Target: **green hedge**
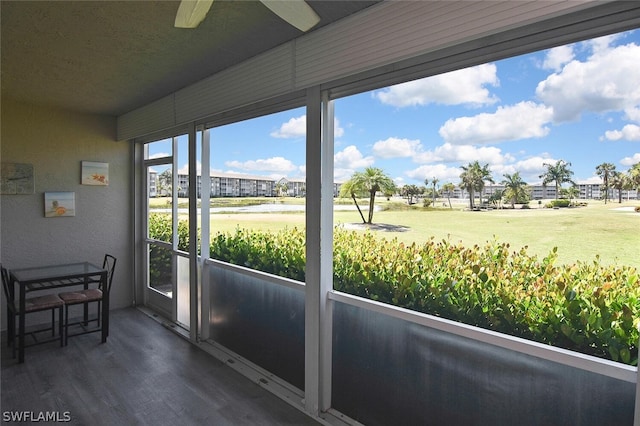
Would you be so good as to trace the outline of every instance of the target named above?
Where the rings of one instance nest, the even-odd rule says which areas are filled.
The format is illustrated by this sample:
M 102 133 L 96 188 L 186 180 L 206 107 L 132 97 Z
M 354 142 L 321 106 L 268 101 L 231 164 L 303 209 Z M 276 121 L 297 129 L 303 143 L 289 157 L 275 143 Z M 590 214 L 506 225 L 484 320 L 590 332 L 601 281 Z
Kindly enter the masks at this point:
M 165 285 L 170 285 L 172 281 L 172 259 L 171 250 L 155 245 L 151 245 L 149 255 L 149 273 L 150 283 L 152 286 Z M 172 241 L 172 225 L 170 216 L 166 214 L 153 213 L 149 215 L 148 226 L 148 234 L 150 238 L 169 243 Z M 187 221 L 178 221 L 178 239 L 177 246 L 179 250 L 185 251 L 189 251 L 189 229 Z
M 340 291 L 532 340 L 637 366 L 640 310 L 640 283 L 638 271 L 634 267 L 601 265 L 598 260 L 567 265 L 556 265 L 557 254 L 555 250 L 542 259 L 528 254 L 525 248 L 512 252 L 508 243 L 493 241 L 481 246 L 466 247 L 443 240 L 407 245 L 395 240 L 380 240 L 370 233 L 363 234 L 338 228 L 334 232 L 334 288 Z M 210 257 L 304 282 L 305 256 L 305 231 L 294 228 L 275 233 L 238 229 L 234 232 L 222 233 L 212 236 Z
M 566 199 L 556 199 L 558 200 L 553 200 L 545 205 L 546 208 L 557 208 L 555 207 L 561 208 L 565 208 L 571 206 L 571 204 L 570 200 Z

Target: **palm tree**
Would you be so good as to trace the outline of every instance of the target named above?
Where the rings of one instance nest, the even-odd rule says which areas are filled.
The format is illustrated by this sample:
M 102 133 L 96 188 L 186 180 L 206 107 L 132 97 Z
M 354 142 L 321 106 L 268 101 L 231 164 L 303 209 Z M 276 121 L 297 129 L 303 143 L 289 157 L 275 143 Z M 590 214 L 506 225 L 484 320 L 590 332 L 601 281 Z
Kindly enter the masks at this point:
M 416 196 L 416 197 L 423 193 L 423 189 L 418 187 L 417 185 L 405 185 L 401 188 L 401 192 L 403 196 L 407 197 L 408 204 L 410 205 L 414 204 L 413 201 L 413 197 Z
M 618 191 L 618 199 L 619 203 L 622 203 L 622 191 L 630 187 L 630 184 L 628 176 L 620 172 L 614 171 L 611 176 L 609 180 L 610 186 Z
M 627 189 L 632 190 L 636 189 L 640 193 L 640 163 L 636 163 L 628 170 L 626 175 L 628 181 L 628 185 Z M 635 198 L 640 198 L 637 193 L 637 197 Z M 629 198 L 629 191 L 628 193 L 628 200 Z
M 574 185 L 566 189 L 562 189 L 562 194 L 568 199 L 570 204 L 572 200 L 578 197 L 580 193 L 580 191 L 578 187 Z
M 287 183 L 283 182 L 278 182 L 275 187 L 277 195 L 281 197 L 282 197 L 288 194 L 288 187 Z
M 515 203 L 526 198 L 526 189 L 527 183 L 523 181 L 519 173 L 520 172 L 516 172 L 512 174 L 505 174 L 503 175 L 505 179 L 501 182 L 505 187 L 504 196 L 511 201 L 511 207 L 515 209 Z
M 450 198 L 452 193 L 455 189 L 455 187 L 453 183 L 447 183 L 442 186 L 442 190 L 447 194 L 448 204 L 449 204 L 449 208 L 452 209 Z
M 340 197 L 350 196 L 353 200 L 358 212 L 360 215 L 363 223 L 366 223 L 364 216 L 358 204 L 356 195 L 359 195 L 359 188 L 355 187 L 355 182 L 351 179 L 342 184 L 340 188 Z
M 368 167 L 362 172 L 357 172 L 352 175 L 351 179 L 344 184 L 347 188 L 345 193 L 349 193 L 354 200 L 362 218 L 364 223 L 372 223 L 376 193 L 380 191 L 385 192 L 390 191 L 394 191 L 395 185 L 392 179 L 385 174 L 382 169 L 373 167 Z M 355 196 L 358 193 L 369 193 L 369 206 L 368 219 L 366 222 L 357 204 Z
M 596 174 L 603 179 L 604 199 L 606 205 L 608 198 L 608 191 L 610 186 L 609 179 L 615 172 L 615 165 L 611 163 L 605 163 L 607 162 L 601 164 L 596 167 Z
M 433 185 L 433 190 L 432 194 L 433 198 L 433 205 L 435 206 L 436 197 L 437 193 L 436 186 L 439 181 L 438 179 L 434 177 L 431 181 L 428 180 L 430 179 L 425 179 L 425 185 L 427 185 L 428 186 L 430 182 Z
M 640 189 L 640 163 L 635 163 L 628 172 L 631 182 L 631 186 L 633 190 L 633 188 Z
M 555 164 L 543 163 L 543 165 L 547 167 L 547 171 L 539 176 L 543 181 L 542 182 L 543 186 L 547 186 L 550 182 L 555 182 L 555 199 L 558 200 L 559 189 L 563 183 L 568 182 L 576 185 L 571 178 L 573 172 L 568 168 L 572 164 L 559 159 Z
M 477 160 L 467 166 L 461 166 L 463 171 L 460 176 L 461 180 L 461 187 L 469 192 L 470 198 L 470 207 L 473 211 L 474 205 L 475 191 L 478 191 L 479 195 L 480 203 L 482 203 L 482 192 L 484 188 L 484 182 L 487 181 L 494 183 L 488 165 L 481 166 Z

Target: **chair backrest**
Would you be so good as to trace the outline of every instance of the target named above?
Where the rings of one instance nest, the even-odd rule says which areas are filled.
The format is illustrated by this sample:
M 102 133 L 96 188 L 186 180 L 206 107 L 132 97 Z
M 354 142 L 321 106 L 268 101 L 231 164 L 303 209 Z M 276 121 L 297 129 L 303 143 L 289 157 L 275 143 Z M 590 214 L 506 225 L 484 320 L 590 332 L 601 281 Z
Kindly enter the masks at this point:
M 8 269 L 0 265 L 2 282 L 4 294 L 8 305 L 9 309 L 14 309 L 15 305 L 14 304 L 15 302 L 13 296 L 12 298 L 13 293 L 10 289 L 10 279 Z
M 107 291 L 111 292 L 110 291 L 111 289 L 111 285 L 113 278 L 113 276 L 117 259 L 113 256 L 109 254 L 105 254 L 103 262 L 103 269 L 106 269 L 108 271 L 107 278 Z

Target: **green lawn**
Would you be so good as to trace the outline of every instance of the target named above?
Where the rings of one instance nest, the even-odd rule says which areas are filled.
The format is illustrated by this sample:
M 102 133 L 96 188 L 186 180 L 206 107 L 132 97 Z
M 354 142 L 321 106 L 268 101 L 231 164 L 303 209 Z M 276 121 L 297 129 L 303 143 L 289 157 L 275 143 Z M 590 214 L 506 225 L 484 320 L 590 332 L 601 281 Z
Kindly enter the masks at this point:
M 578 260 L 593 261 L 598 254 L 602 263 L 628 265 L 640 268 L 640 213 L 633 212 L 633 207 L 640 205 L 640 201 L 604 203 L 590 200 L 587 207 L 554 210 L 535 207 L 527 210 L 498 210 L 473 212 L 464 210 L 465 204 L 456 204 L 452 210 L 441 207 L 427 211 L 418 207 L 379 211 L 374 214 L 373 222 L 407 227 L 405 232 L 371 231 L 381 238 L 391 239 L 396 238 L 404 243 L 422 242 L 432 238 L 439 240 L 446 239 L 456 243 L 460 241 L 466 245 L 481 244 L 494 239 L 503 242 L 509 242 L 514 251 L 526 246 L 532 255 L 546 256 L 554 247 L 558 247 L 559 263 L 572 263 Z M 233 230 L 238 226 L 266 230 L 278 230 L 288 227 L 304 227 L 304 213 L 236 214 L 221 213 L 211 215 L 211 232 Z M 334 216 L 334 224 L 345 225 L 362 222 L 356 211 L 337 211 Z M 384 207 L 386 201 L 382 200 L 376 203 Z

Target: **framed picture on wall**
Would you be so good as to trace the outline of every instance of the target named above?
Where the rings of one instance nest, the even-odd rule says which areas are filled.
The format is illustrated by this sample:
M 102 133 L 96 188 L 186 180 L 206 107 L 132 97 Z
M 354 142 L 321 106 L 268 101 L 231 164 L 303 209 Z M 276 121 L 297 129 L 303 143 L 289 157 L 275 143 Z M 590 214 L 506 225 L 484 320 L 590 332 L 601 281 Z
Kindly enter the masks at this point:
M 0 173 L 1 177 L 0 182 L 0 194 L 15 194 L 19 195 L 24 194 L 34 194 L 34 170 L 32 164 L 16 163 L 2 162 L 0 165 Z
M 108 186 L 109 182 L 109 163 L 99 162 L 82 161 L 81 184 L 86 185 Z
M 51 218 L 52 217 L 56 217 L 75 216 L 75 192 L 46 192 L 44 195 L 45 217 Z

